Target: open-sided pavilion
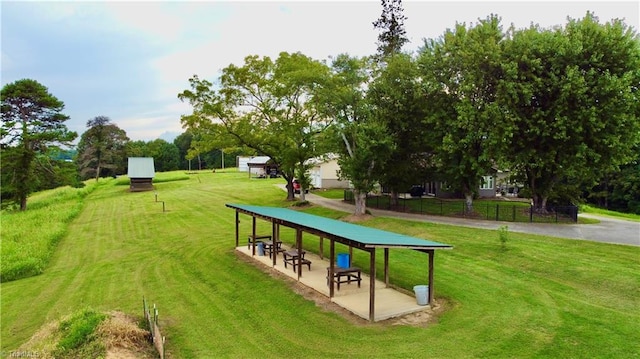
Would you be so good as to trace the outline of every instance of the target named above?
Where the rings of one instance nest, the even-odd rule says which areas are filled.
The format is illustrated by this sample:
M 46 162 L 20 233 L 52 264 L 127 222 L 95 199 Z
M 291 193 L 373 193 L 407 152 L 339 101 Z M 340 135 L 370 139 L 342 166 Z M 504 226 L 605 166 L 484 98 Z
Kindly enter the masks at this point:
M 235 235 L 236 247 L 239 247 L 240 229 L 240 214 L 245 214 L 252 217 L 252 231 L 249 238 L 253 238 L 252 254 L 255 255 L 256 223 L 257 218 L 270 222 L 272 226 L 272 232 L 270 238 L 274 249 L 280 235 L 280 225 L 294 229 L 296 234 L 295 248 L 302 253 L 302 237 L 303 231 L 320 237 L 320 257 L 323 252 L 322 247 L 323 239 L 328 239 L 330 245 L 329 256 L 328 278 L 333 278 L 335 271 L 335 241 L 348 246 L 350 252 L 354 248 L 369 252 L 369 273 L 370 277 L 369 300 L 369 319 L 372 323 L 375 319 L 375 289 L 376 267 L 376 249 L 383 249 L 384 257 L 384 285 L 389 286 L 389 250 L 402 248 L 415 250 L 428 255 L 428 302 L 433 304 L 434 288 L 434 258 L 436 249 L 451 249 L 452 246 L 419 238 L 372 228 L 283 208 L 236 204 L 225 204 L 236 211 L 236 222 Z M 334 281 L 328 281 L 330 298 L 334 297 Z M 302 263 L 298 263 L 297 275 L 299 280 L 302 273 L 300 267 Z M 272 255 L 272 265 L 276 265 L 277 255 Z

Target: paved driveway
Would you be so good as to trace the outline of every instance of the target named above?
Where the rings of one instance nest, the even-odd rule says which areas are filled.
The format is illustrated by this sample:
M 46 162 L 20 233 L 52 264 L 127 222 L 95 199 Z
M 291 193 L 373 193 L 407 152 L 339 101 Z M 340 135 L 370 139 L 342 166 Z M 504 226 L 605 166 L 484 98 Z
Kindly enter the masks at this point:
M 501 226 L 507 225 L 510 231 L 545 235 L 572 239 L 589 240 L 608 243 L 640 246 L 640 222 L 634 222 L 587 214 L 581 214 L 580 216 L 600 219 L 599 224 L 557 224 L 523 223 L 471 220 L 467 219 L 413 214 L 374 209 L 370 209 L 371 213 L 376 216 L 402 218 L 412 220 L 488 229 L 497 229 Z M 349 212 L 353 212 L 353 206 L 340 200 L 329 199 L 309 193 L 305 196 L 307 200 L 318 205 L 338 210 Z

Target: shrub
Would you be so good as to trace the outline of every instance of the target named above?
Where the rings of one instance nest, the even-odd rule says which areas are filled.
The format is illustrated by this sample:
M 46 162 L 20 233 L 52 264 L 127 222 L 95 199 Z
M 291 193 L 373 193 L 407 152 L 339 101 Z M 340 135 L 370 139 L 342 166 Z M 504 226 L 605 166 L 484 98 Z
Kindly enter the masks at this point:
M 508 226 L 504 225 L 502 226 L 500 226 L 498 230 L 499 238 L 501 245 L 503 249 L 506 249 L 506 245 L 509 238 Z

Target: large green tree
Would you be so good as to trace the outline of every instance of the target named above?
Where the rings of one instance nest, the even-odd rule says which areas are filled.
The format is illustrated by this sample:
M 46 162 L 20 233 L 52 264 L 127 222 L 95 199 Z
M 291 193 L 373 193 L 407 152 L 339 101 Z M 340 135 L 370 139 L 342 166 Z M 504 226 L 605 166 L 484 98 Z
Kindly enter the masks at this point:
M 10 146 L 15 147 L 15 152 L 11 159 L 15 161 L 11 181 L 15 186 L 15 199 L 20 205 L 20 210 L 27 210 L 27 197 L 34 188 L 33 173 L 35 159 L 40 154 L 45 154 L 49 147 L 59 144 L 70 144 L 77 136 L 76 132 L 69 131 L 64 123 L 69 117 L 63 114 L 64 103 L 51 94 L 46 87 L 32 79 L 22 79 L 6 85 L 2 89 L 0 93 L 2 120 L 0 127 L 2 146 Z
M 409 54 L 396 54 L 388 58 L 387 62 L 369 88 L 368 96 L 371 103 L 372 115 L 376 120 L 385 125 L 389 139 L 394 145 L 387 158 L 381 165 L 381 184 L 390 190 L 392 205 L 397 205 L 399 192 L 406 192 L 412 185 L 422 183 L 425 179 L 425 174 L 429 164 L 428 159 L 433 146 L 427 143 L 429 137 L 425 135 L 426 130 L 423 124 L 426 114 L 427 104 L 417 63 Z
M 210 145 L 205 150 L 230 147 L 243 147 L 252 149 L 259 154 L 269 156 L 279 168 L 283 177 L 287 181 L 288 199 L 294 198 L 292 181 L 307 160 L 316 156 L 318 147 L 317 142 L 320 134 L 327 124 L 326 118 L 319 116 L 315 94 L 329 75 L 327 66 L 300 53 L 290 54 L 283 51 L 274 63 L 269 57 L 247 56 L 242 66 L 231 65 L 224 69 L 219 80 L 219 90 L 215 90 L 211 82 L 194 77 L 190 79 L 191 89 L 178 94 L 180 99 L 190 102 L 194 109 L 193 113 L 182 118 L 183 125 L 196 133 L 200 133 Z
M 144 157 L 152 157 L 154 161 L 155 170 L 159 172 L 173 171 L 179 169 L 179 150 L 177 146 L 162 139 L 158 139 L 147 142 Z
M 583 194 L 587 202 L 597 205 L 599 207 L 622 212 L 640 214 L 640 145 L 635 150 L 636 154 L 636 158 L 629 163 L 621 166 L 619 170 L 602 173 L 597 186 L 591 187 L 586 187 Z
M 618 211 L 640 214 L 640 151 L 638 154 L 639 158 L 621 167 L 619 171 L 614 176 L 609 183 L 610 186 L 609 191 L 609 208 Z
M 77 187 L 82 186 L 76 165 L 71 160 L 65 152 L 71 151 L 61 151 L 56 148 L 49 148 L 46 153 L 40 153 L 34 158 L 33 169 L 29 177 L 31 182 L 30 187 L 33 192 L 65 186 Z M 20 148 L 8 146 L 0 146 L 0 182 L 2 185 L 0 189 L 0 197 L 4 199 L 16 198 L 16 184 L 15 180 L 16 172 L 20 169 L 19 160 Z
M 83 179 L 93 177 L 97 180 L 103 175 L 113 175 L 123 172 L 126 156 L 126 145 L 129 140 L 125 131 L 119 128 L 116 124 L 112 123 L 109 117 L 103 116 L 98 116 L 87 121 L 86 126 L 89 129 L 82 134 L 78 146 L 78 153 L 77 160 L 81 175 Z
M 581 185 L 592 186 L 601 178 L 601 174 L 617 170 L 618 166 L 632 160 L 634 145 L 638 143 L 640 134 L 640 99 L 638 95 L 640 80 L 640 41 L 636 32 L 618 20 L 601 25 L 593 14 L 588 13 L 581 20 L 570 20 L 565 28 L 541 29 L 536 26 L 521 30 L 511 30 L 510 38 L 505 47 L 503 64 L 506 75 L 501 85 L 500 103 L 503 110 L 508 116 L 506 124 L 512 128 L 507 155 L 513 170 L 521 175 L 532 196 L 536 211 L 545 212 L 548 198 L 560 193 L 575 198 L 579 194 Z
M 187 130 L 179 135 L 174 139 L 173 144 L 178 148 L 179 154 L 179 161 L 180 159 L 179 165 L 180 169 L 186 169 L 191 170 L 191 161 L 187 157 L 193 139 L 193 135 L 191 131 Z
M 461 192 L 465 195 L 467 211 L 473 211 L 473 199 L 482 183 L 482 177 L 489 174 L 505 148 L 506 129 L 501 123 L 502 112 L 496 100 L 496 96 L 498 85 L 503 76 L 501 43 L 504 37 L 498 17 L 492 15 L 469 28 L 464 24 L 457 24 L 453 30 L 447 30 L 441 38 L 428 40 L 422 49 L 419 60 L 430 106 L 425 125 L 429 130 L 426 136 L 432 136 L 430 143 L 437 144 L 435 148 L 436 163 L 441 174 L 452 190 Z
M 125 149 L 126 157 L 143 157 L 146 155 L 147 151 L 147 144 L 145 141 L 141 140 L 136 140 L 134 141 L 130 141 L 126 143 Z
M 366 215 L 366 196 L 368 192 L 372 191 L 382 177 L 383 165 L 395 145 L 389 136 L 385 122 L 378 117 L 372 116 L 371 103 L 367 95 L 367 88 L 371 82 L 371 74 L 372 64 L 370 58 L 360 58 L 352 57 L 346 54 L 341 54 L 335 58 L 332 64 L 332 73 L 331 80 L 322 93 L 323 112 L 325 116 L 335 119 L 335 123 L 325 135 L 333 142 L 333 147 L 339 155 L 338 162 L 340 166 L 340 178 L 349 180 L 353 187 L 355 203 L 354 215 Z

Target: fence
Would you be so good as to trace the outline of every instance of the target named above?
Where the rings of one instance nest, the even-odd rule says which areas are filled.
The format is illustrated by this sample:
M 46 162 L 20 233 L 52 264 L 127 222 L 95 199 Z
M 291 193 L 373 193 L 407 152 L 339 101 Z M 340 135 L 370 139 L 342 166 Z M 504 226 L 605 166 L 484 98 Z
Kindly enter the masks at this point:
M 366 203 L 367 207 L 402 212 L 422 214 L 469 218 L 500 221 L 542 223 L 577 223 L 578 206 L 562 206 L 548 207 L 545 214 L 535 212 L 533 206 L 524 202 L 500 203 L 496 201 L 475 201 L 473 207 L 473 212 L 468 211 L 465 201 L 441 199 L 432 197 L 412 197 L 405 194 L 400 194 L 397 204 L 393 205 L 389 195 L 367 195 Z M 354 203 L 353 191 L 345 190 L 344 195 L 344 202 Z
M 153 308 L 153 312 L 151 312 L 151 308 L 149 308 L 146 301 L 143 296 L 143 306 L 144 316 L 149 326 L 152 341 L 156 349 L 159 353 L 160 359 L 164 359 L 164 351 L 165 337 L 161 333 L 158 323 L 158 310 L 154 303 Z

